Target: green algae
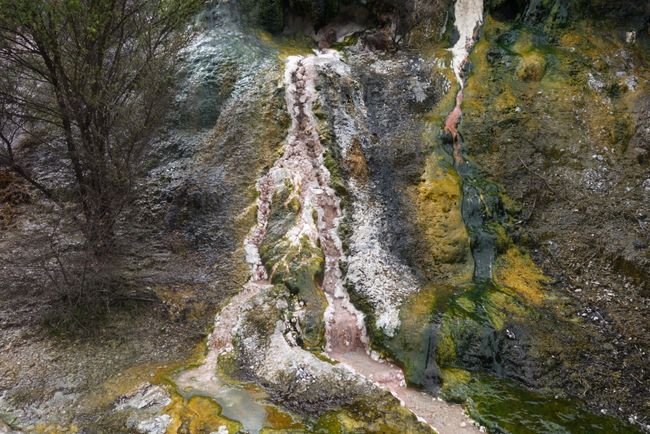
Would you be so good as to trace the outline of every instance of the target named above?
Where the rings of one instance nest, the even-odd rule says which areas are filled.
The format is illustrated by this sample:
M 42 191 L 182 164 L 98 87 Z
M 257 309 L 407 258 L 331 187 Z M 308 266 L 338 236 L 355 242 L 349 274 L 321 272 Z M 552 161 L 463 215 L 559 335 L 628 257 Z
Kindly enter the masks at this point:
M 485 370 L 498 372 L 502 371 L 502 360 L 506 355 L 500 353 L 503 349 L 500 343 L 504 338 L 504 330 L 507 323 L 518 321 L 527 314 L 527 308 L 516 296 L 494 285 L 483 284 L 472 286 L 465 291 L 453 297 L 448 308 L 443 314 L 438 333 L 438 345 L 436 349 L 435 358 L 437 365 L 443 368 L 457 367 L 477 371 Z
M 472 374 L 466 370 L 458 368 L 445 368 L 441 370 L 442 386 L 439 393 L 449 402 L 464 404 L 467 400 L 469 395 L 469 384 L 472 380 Z
M 393 337 L 388 337 L 375 328 L 372 313 L 366 319 L 372 347 L 394 361 L 403 369 L 407 383 L 433 391 L 445 380 L 439 369 L 460 367 L 476 371 L 486 370 L 501 373 L 503 369 L 502 343 L 506 338 L 506 326 L 512 323 L 522 324 L 532 313 L 521 298 L 514 290 L 488 283 L 460 286 L 428 286 L 411 296 L 400 309 L 400 326 Z M 363 303 L 359 304 L 353 296 L 355 306 L 363 308 Z M 372 310 L 367 305 L 365 310 Z
M 389 394 L 386 393 L 375 397 L 357 400 L 341 409 L 325 413 L 316 420 L 310 432 L 324 434 L 364 433 L 391 434 L 411 433 L 415 434 L 434 432 L 431 428 L 425 424 L 418 421 L 414 415 Z
M 444 395 L 448 399 L 467 403 L 473 417 L 494 432 L 638 432 L 633 428 L 615 419 L 591 414 L 577 401 L 556 399 L 529 391 L 507 380 L 494 380 L 489 389 L 481 383 L 485 371 L 495 370 L 473 365 L 466 355 L 476 351 L 475 342 L 488 342 L 513 322 L 534 336 L 527 347 L 528 357 L 536 360 L 566 351 L 569 342 L 586 352 L 589 346 L 584 330 L 577 328 L 573 318 L 564 321 L 561 310 L 549 309 L 549 301 L 555 298 L 545 286 L 550 281 L 521 247 L 515 245 L 510 234 L 512 223 L 508 215 L 521 215 L 521 207 L 501 191 L 487 194 L 498 198 L 492 207 L 486 206 L 478 223 L 490 237 L 489 244 L 495 245 L 494 268 L 490 280 L 494 280 L 493 288 L 457 297 L 443 316 L 436 349 Z M 589 130 L 598 130 L 603 139 L 594 141 L 608 143 L 620 152 L 625 152 L 625 143 L 629 140 L 630 122 L 624 111 L 620 84 L 608 84 L 598 97 L 586 85 L 587 72 L 598 52 L 613 51 L 613 43 L 603 50 L 604 43 L 590 31 L 564 30 L 560 49 L 533 29 L 496 22 L 488 15 L 481 39 L 472 53 L 473 74 L 466 87 L 464 107 L 463 132 L 472 131 L 467 144 L 469 151 L 479 151 L 481 159 L 491 159 L 490 154 L 506 146 L 516 162 L 516 140 L 534 141 L 537 149 L 550 161 L 559 161 L 567 156 L 558 144 L 580 143 L 580 129 L 562 129 L 563 122 L 555 118 L 577 110 L 585 111 Z M 539 137 L 518 137 L 539 129 L 545 132 Z M 597 101 L 603 96 L 609 97 L 614 109 Z M 485 190 L 480 186 L 474 193 L 480 203 Z M 550 194 L 556 194 L 546 181 L 538 180 Z M 476 229 L 469 227 L 472 243 L 476 245 Z M 602 60 L 598 67 L 601 72 L 611 68 Z M 525 242 L 527 235 L 517 235 L 517 243 Z M 472 183 L 485 176 L 474 172 Z M 553 104 L 553 110 L 542 109 L 542 104 Z M 493 167 L 500 163 L 491 161 Z
M 507 252 L 512 242 L 508 234 L 506 229 L 503 224 L 493 221 L 487 223 L 487 227 L 489 232 L 493 234 L 495 238 L 495 246 L 497 255 L 501 255 Z M 503 200 L 503 196 L 501 196 L 500 200 Z
M 408 383 L 422 387 L 426 382 L 426 375 L 432 336 L 432 313 L 440 295 L 435 288 L 431 287 L 422 290 L 411 297 L 400 311 L 400 318 L 401 324 L 394 337 L 390 338 L 382 335 L 381 339 L 375 338 L 373 343 L 386 349 L 389 356 L 398 363 L 403 370 Z
M 305 235 L 297 243 L 287 238 L 286 234 L 297 222 L 300 210 L 300 204 L 297 198 L 297 192 L 293 192 L 293 187 L 288 181 L 273 194 L 265 236 L 260 245 L 260 256 L 269 274 L 272 283 L 285 285 L 291 293 L 304 303 L 305 309 L 305 315 L 299 320 L 302 332 L 301 343 L 305 349 L 319 350 L 324 347 L 325 326 L 322 318 L 327 307 L 327 301 L 320 287 L 324 270 L 324 254 L 318 246 L 314 246 Z
M 514 382 L 483 374 L 472 374 L 459 370 L 446 370 L 443 375 L 446 381 L 442 390 L 444 398 L 457 402 L 465 402 L 465 407 L 471 417 L 487 428 L 489 432 L 508 434 L 531 434 L 545 432 L 562 434 L 585 433 L 596 434 L 641 433 L 637 428 L 610 416 L 593 414 L 585 409 L 582 403 L 576 400 L 554 397 L 532 391 Z
M 322 279 L 324 263 L 324 257 L 321 250 L 311 245 L 307 238 L 303 237 L 299 245 L 295 246 L 288 240 L 276 244 L 273 250 L 282 254 L 282 259 L 277 262 L 268 259 L 265 264 L 272 265 L 271 281 L 275 284 L 284 284 L 295 297 L 305 305 L 305 315 L 300 320 L 301 329 L 303 333 L 301 337 L 303 347 L 312 350 L 319 350 L 324 347 L 325 327 L 323 316 L 327 306 L 327 301 L 320 287 Z M 263 260 L 266 255 L 262 255 Z
M 273 50 L 276 51 L 279 58 L 284 59 L 290 56 L 310 55 L 315 47 L 315 43 L 310 37 L 301 34 L 285 35 L 281 35 L 273 34 L 263 30 L 257 30 L 257 37 L 266 45 Z

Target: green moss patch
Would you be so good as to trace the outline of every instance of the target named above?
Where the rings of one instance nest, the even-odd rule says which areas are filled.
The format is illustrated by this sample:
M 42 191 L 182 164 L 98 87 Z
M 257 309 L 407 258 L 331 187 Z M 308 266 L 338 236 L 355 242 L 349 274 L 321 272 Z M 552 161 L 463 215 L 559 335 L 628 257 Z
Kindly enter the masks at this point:
M 467 373 L 455 370 L 446 372 L 447 386 L 443 389 L 444 397 L 457 401 L 466 400 L 466 408 L 471 417 L 487 428 L 489 432 L 518 434 L 553 433 L 564 434 L 579 433 L 602 434 L 627 433 L 641 433 L 641 431 L 630 425 L 615 418 L 604 415 L 597 415 L 585 410 L 583 405 L 578 401 L 544 395 L 522 387 L 513 382 L 485 375 L 474 375 L 470 378 Z
M 411 433 L 416 434 L 434 432 L 431 428 L 423 423 L 418 421 L 415 416 L 394 398 L 386 393 L 380 396 L 374 396 L 366 400 L 358 400 L 340 410 L 325 413 L 316 422 L 311 432 L 325 434 L 363 433 L 392 434 Z

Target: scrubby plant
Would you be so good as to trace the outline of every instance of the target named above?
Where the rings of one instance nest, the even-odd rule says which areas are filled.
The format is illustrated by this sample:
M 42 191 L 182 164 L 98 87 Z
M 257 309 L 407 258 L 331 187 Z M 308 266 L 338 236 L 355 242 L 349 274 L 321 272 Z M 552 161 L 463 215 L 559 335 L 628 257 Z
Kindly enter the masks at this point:
M 21 142 L 47 127 L 48 135 L 39 141 L 40 146 L 58 149 L 55 156 L 74 180 L 76 193 L 74 199 L 81 215 L 79 221 L 91 252 L 97 256 L 105 256 L 113 250 L 116 221 L 133 198 L 133 190 L 142 169 L 151 139 L 165 118 L 165 109 L 171 100 L 177 53 L 187 43 L 186 23 L 200 5 L 199 0 L 92 1 L 88 0 L 32 1 L 0 0 L 0 62 L 5 73 L 0 81 L 0 122 L 2 142 L 0 164 L 25 179 L 52 200 L 57 200 L 54 193 L 20 162 Z

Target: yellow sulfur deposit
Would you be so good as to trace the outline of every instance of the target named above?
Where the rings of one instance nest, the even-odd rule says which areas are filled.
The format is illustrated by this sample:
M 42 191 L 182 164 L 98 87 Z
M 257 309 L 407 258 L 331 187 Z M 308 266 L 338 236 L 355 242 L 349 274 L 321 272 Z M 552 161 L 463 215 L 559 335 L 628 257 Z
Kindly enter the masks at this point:
M 529 255 L 523 253 L 516 247 L 510 247 L 507 252 L 498 259 L 495 275 L 496 282 L 500 285 L 512 289 L 526 301 L 535 304 L 540 304 L 544 298 L 543 283 L 548 282 L 549 278 L 544 275 L 534 263 Z
M 433 272 L 433 279 L 451 278 L 454 283 L 465 281 L 471 278 L 473 267 L 467 230 L 463 222 L 460 208 L 461 198 L 461 186 L 459 177 L 452 170 L 442 168 L 439 162 L 432 157 L 427 163 L 426 168 L 419 185 L 411 189 L 411 195 L 416 207 L 416 222 L 421 231 L 426 249 L 422 259 L 424 268 Z
M 219 431 L 220 426 L 228 429 L 228 432 L 237 432 L 241 429 L 241 425 L 237 422 L 235 422 L 221 416 L 221 407 L 214 401 L 206 397 L 194 396 L 187 400 L 176 394 L 172 399 L 172 403 L 166 408 L 166 412 L 173 418 L 167 429 L 167 434 L 175 434 L 179 433 L 194 434 Z

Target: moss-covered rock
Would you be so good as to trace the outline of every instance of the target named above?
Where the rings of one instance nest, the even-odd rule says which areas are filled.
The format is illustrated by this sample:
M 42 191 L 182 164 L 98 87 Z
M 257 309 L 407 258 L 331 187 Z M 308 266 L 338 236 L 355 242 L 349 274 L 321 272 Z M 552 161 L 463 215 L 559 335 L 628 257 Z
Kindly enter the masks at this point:
M 565 434 L 583 432 L 606 434 L 604 433 L 642 433 L 637 428 L 613 417 L 589 412 L 578 402 L 572 400 L 540 394 L 527 389 L 512 382 L 484 375 L 470 377 L 465 371 L 449 370 L 444 372 L 448 387 L 442 390 L 448 399 L 465 401 L 468 413 L 491 432 L 503 433 L 507 434 L 549 432 Z
M 272 283 L 285 285 L 304 307 L 304 312 L 299 318 L 301 334 L 301 344 L 308 349 L 323 349 L 325 329 L 323 316 L 328 303 L 319 285 L 323 278 L 324 256 L 322 250 L 318 247 L 313 245 L 306 236 L 297 241 L 287 238 L 287 233 L 297 222 L 298 214 L 301 210 L 299 202 L 295 196 L 291 185 L 287 183 L 277 190 L 273 196 L 266 234 L 260 246 L 260 255 L 263 262 L 268 271 Z
M 516 71 L 516 74 L 519 79 L 526 81 L 540 81 L 545 74 L 546 64 L 544 57 L 538 53 L 531 53 L 522 57 Z
M 644 28 L 631 11 L 639 11 L 637 2 L 630 2 L 616 11 L 602 2 L 564 2 L 570 19 L 563 18 L 559 1 L 528 2 L 508 19 L 496 13 L 486 16 L 481 37 L 471 55 L 472 71 L 466 85 L 461 130 L 466 150 L 491 179 L 498 180 L 512 200 L 506 207 L 514 218 L 489 225 L 497 243 L 493 276 L 503 301 L 516 299 L 526 307 L 517 332 L 506 319 L 503 327 L 515 333 L 517 342 L 529 330 L 529 357 L 537 360 L 542 381 L 526 384 L 542 385 L 586 397 L 593 409 L 623 410 L 624 418 L 648 406 L 636 400 L 640 384 L 627 373 L 639 371 L 639 359 L 622 349 L 622 336 L 637 342 L 648 342 L 635 331 L 641 326 L 630 309 L 641 309 L 633 278 L 625 272 L 613 272 L 613 260 L 597 261 L 592 259 L 601 255 L 616 259 L 623 250 L 638 263 L 646 263 L 642 256 L 626 248 L 639 228 L 617 215 L 632 215 L 645 208 L 640 196 L 629 190 L 630 179 L 642 179 L 641 166 L 629 152 L 634 124 L 645 125 L 634 114 L 642 105 L 636 77 L 647 77 L 648 39 L 642 36 L 634 43 L 626 42 L 623 29 Z M 602 297 L 605 286 L 611 292 L 607 302 Z M 629 369 L 616 369 L 624 358 Z M 515 2 L 499 1 L 494 4 L 515 6 Z M 532 257 L 519 247 L 530 247 Z M 606 318 L 598 321 L 595 309 Z M 622 290 L 621 281 L 629 282 Z M 533 12 L 532 4 L 541 7 Z
M 325 333 L 324 314 L 328 304 L 320 285 L 322 281 L 324 262 L 324 257 L 321 250 L 312 246 L 307 239 L 303 238 L 299 246 L 286 246 L 288 242 L 280 243 L 279 247 L 286 245 L 285 258 L 274 265 L 271 277 L 273 283 L 283 283 L 297 299 L 299 303 L 304 306 L 304 313 L 298 317 L 301 333 L 301 343 L 304 348 L 314 350 L 323 350 L 325 342 Z
M 340 410 L 326 413 L 316 421 L 313 432 L 325 434 L 364 433 L 390 434 L 411 433 L 429 433 L 434 432 L 429 426 L 417 420 L 415 416 L 390 395 L 386 394 L 374 396 L 372 400 L 368 399 L 360 399 Z

